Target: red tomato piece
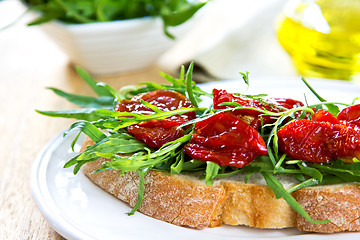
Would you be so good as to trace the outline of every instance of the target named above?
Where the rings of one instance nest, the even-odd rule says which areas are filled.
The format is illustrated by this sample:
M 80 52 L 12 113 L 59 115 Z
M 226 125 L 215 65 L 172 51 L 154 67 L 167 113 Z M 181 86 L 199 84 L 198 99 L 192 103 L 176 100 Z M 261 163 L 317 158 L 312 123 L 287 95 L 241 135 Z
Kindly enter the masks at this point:
M 183 107 L 188 108 L 192 108 L 194 107 L 188 99 L 183 95 L 177 92 L 168 90 L 156 90 L 156 91 L 140 94 L 135 96 L 130 100 L 121 100 L 117 106 L 116 106 L 115 110 L 121 112 L 130 112 L 147 115 L 155 112 L 142 104 L 140 100 L 145 101 L 157 107 L 163 111 L 171 111 L 179 109 Z M 195 111 L 180 115 L 172 116 L 171 119 L 178 119 L 180 118 L 186 121 L 196 118 L 196 114 Z
M 235 102 L 240 104 L 245 107 L 249 107 L 261 110 L 265 110 L 273 112 L 281 112 L 286 110 L 284 109 L 291 109 L 296 107 L 303 106 L 302 102 L 296 100 L 283 98 L 272 98 L 265 100 L 267 103 L 252 99 L 244 99 L 227 92 L 226 90 L 222 90 L 214 89 L 213 92 L 213 97 L 214 109 L 225 109 L 229 106 L 219 104 L 229 102 Z M 254 120 L 250 124 L 253 128 L 258 129 L 261 125 L 261 120 L 265 124 L 271 123 L 275 121 L 268 115 L 262 115 L 262 113 L 256 110 L 248 109 L 239 109 L 233 112 L 234 115 L 249 115 L 254 116 Z
M 267 154 L 267 149 L 264 141 L 259 133 L 239 118 L 229 113 L 220 113 L 195 124 L 195 128 L 196 134 L 193 134 L 190 142 L 185 146 L 184 151 L 194 159 L 198 159 L 202 161 L 211 161 L 223 166 L 232 166 L 240 168 L 251 162 L 256 156 L 262 156 Z
M 334 115 L 327 111 L 323 110 L 319 110 L 313 115 L 312 119 L 313 121 L 322 122 L 328 122 L 334 124 L 340 124 L 340 122 Z
M 137 125 L 128 126 L 128 132 L 134 136 L 137 139 L 144 141 L 149 147 L 160 147 L 166 143 L 175 140 L 183 135 L 184 130 L 176 128 L 180 125 L 196 117 L 196 112 L 190 112 L 180 115 L 175 115 L 163 120 L 154 120 L 141 123 Z M 142 104 L 140 100 L 143 100 L 157 107 L 163 111 L 171 111 L 179 109 L 183 107 L 188 108 L 192 108 L 194 107 L 187 98 L 178 92 L 166 90 L 156 90 L 156 91 L 140 94 L 134 97 L 130 100 L 121 100 L 114 110 L 122 112 L 133 112 L 133 113 L 149 115 L 154 113 L 154 111 Z
M 356 105 L 354 105 L 343 109 L 338 115 L 337 118 L 340 120 L 344 120 L 350 123 L 356 124 L 356 125 L 360 126 L 360 104 Z
M 291 122 L 286 125 L 280 130 L 277 133 L 279 140 L 279 147 L 281 150 L 292 158 L 312 162 L 327 162 L 333 159 L 341 158 L 342 159 L 351 159 L 360 156 L 360 131 L 356 131 L 355 129 L 342 124 L 333 124 L 329 122 L 321 122 L 299 119 Z
M 154 120 L 141 123 L 137 125 L 133 125 L 128 127 L 128 132 L 133 135 L 134 135 L 136 139 L 139 139 L 145 142 L 148 146 L 153 147 L 160 147 L 169 142 L 176 140 L 184 135 L 184 130 L 176 128 L 181 124 L 172 120 Z

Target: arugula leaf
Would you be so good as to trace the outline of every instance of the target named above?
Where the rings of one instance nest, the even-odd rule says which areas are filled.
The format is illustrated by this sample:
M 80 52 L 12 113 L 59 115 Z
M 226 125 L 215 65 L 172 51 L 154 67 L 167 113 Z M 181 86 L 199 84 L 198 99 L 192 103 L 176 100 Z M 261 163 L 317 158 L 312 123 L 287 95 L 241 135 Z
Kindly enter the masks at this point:
M 77 159 L 78 155 L 76 156 L 75 156 L 69 160 L 64 164 L 63 168 L 68 168 L 78 163 Z M 74 174 L 76 174 L 75 171 Z
M 298 213 L 308 221 L 311 223 L 318 224 L 322 224 L 330 222 L 330 220 L 326 220 L 318 221 L 312 219 L 308 214 L 302 207 L 283 186 L 272 174 L 265 172 L 261 172 L 267 184 L 274 192 L 277 199 L 282 198 L 292 207 L 292 209 Z
M 77 161 L 77 163 L 74 168 L 73 173 L 76 174 L 80 171 L 81 167 L 86 163 L 90 161 Z M 94 162 L 96 159 L 93 159 Z
M 43 14 L 43 15 L 32 21 L 27 24 L 28 26 L 32 26 L 42 24 L 50 21 L 54 19 L 60 18 L 62 14 L 60 12 L 54 11 L 48 11 L 48 12 Z M 33 6 L 32 10 L 33 10 L 42 9 L 40 8 L 34 8 Z
M 111 169 L 119 170 L 124 173 L 131 171 L 137 171 L 138 169 L 149 168 L 153 168 L 158 164 L 168 161 L 170 157 L 176 155 L 175 152 L 182 144 L 190 139 L 191 133 L 181 138 L 169 143 L 168 146 L 164 147 L 153 152 L 147 149 L 146 145 L 134 139 L 131 135 L 118 133 L 119 134 L 114 134 L 102 139 L 97 143 L 88 147 L 84 152 L 69 160 L 63 167 L 69 167 L 75 165 L 74 172 L 76 174 L 82 165 L 88 162 L 97 160 L 100 156 L 109 159 L 114 159 L 106 165 L 106 168 Z M 123 156 L 116 155 L 119 153 L 135 153 L 130 156 L 121 155 Z
M 321 184 L 325 184 L 323 185 L 329 184 L 348 183 L 359 183 L 360 181 L 360 177 L 352 174 L 351 173 L 341 172 L 334 172 L 331 174 L 325 175 Z
M 180 68 L 179 79 L 180 81 L 184 81 L 185 79 L 185 66 L 183 65 L 182 64 Z M 168 80 L 170 82 L 171 82 L 173 81 L 171 80 L 175 78 L 170 77 L 173 78 Z M 168 74 L 163 73 L 166 75 Z
M 56 94 L 64 98 L 70 102 L 82 107 L 92 108 L 101 109 L 111 109 L 113 108 L 113 104 L 114 98 L 112 97 L 106 96 L 102 96 L 97 98 L 88 96 L 79 95 L 67 93 L 59 89 L 50 87 L 49 89 L 53 91 Z
M 320 164 L 311 164 L 310 167 L 315 168 L 320 171 L 323 175 L 323 179 L 321 183 L 322 184 L 334 184 L 338 183 L 355 182 L 360 182 L 360 163 L 357 162 L 349 164 L 345 164 L 342 160 L 336 160 L 338 161 L 328 163 L 326 164 L 318 165 Z
M 95 121 L 103 118 L 105 117 L 98 114 L 96 113 L 97 109 L 95 108 L 84 108 L 80 109 L 69 110 L 57 111 L 50 111 L 34 110 L 38 113 L 47 116 L 54 117 L 71 118 L 81 120 L 91 121 Z
M 338 161 L 331 163 L 326 164 L 328 165 L 322 165 L 316 164 L 310 165 L 313 167 L 317 169 L 322 172 L 327 173 L 334 173 L 332 174 L 341 173 L 347 173 L 356 176 L 360 176 L 360 164 L 358 163 L 344 164 L 343 161 L 339 160 Z
M 87 121 L 78 121 L 71 125 L 71 126 L 66 134 L 65 132 L 64 136 L 68 134 L 69 131 L 76 129 L 78 129 L 82 132 L 86 134 L 88 136 L 96 143 L 100 141 L 105 138 L 106 138 L 106 135 L 102 132 L 95 126 L 91 123 Z
M 58 95 L 73 103 L 86 108 L 79 109 L 58 111 L 50 111 L 34 110 L 43 115 L 54 117 L 72 118 L 74 119 L 90 121 L 96 121 L 107 117 L 97 114 L 96 110 L 101 109 L 113 109 L 114 99 L 113 93 L 116 97 L 118 96 L 111 87 L 105 84 L 99 84 L 83 69 L 79 67 L 75 67 L 78 73 L 86 82 L 99 96 L 98 98 L 93 97 L 67 93 L 61 90 L 54 88 L 48 88 Z
M 320 183 L 322 182 L 323 176 L 321 172 L 315 168 L 313 168 L 299 163 L 297 164 L 301 171 L 306 175 L 312 177 Z
M 78 160 L 86 160 L 93 159 L 101 155 L 106 154 L 126 154 L 138 152 L 143 150 L 146 146 L 144 143 L 137 140 L 132 136 L 128 134 L 122 133 L 116 133 L 101 139 L 96 143 L 98 144 L 93 145 L 77 157 Z
M 208 161 L 206 163 L 206 174 L 205 181 L 206 185 L 211 186 L 213 186 L 213 180 L 216 176 L 218 173 L 220 169 L 220 166 L 214 162 Z
M 98 153 L 99 156 L 106 158 L 113 159 L 109 166 L 113 169 L 123 171 L 121 172 L 135 171 L 141 168 L 152 168 L 156 165 L 160 164 L 160 163 L 168 161 L 171 156 L 173 151 L 181 145 L 179 144 L 175 144 L 161 150 L 158 150 L 149 154 L 143 153 L 137 154 L 130 157 L 124 157 L 112 154 L 108 154 Z
M 324 102 L 328 102 L 318 94 L 310 85 L 305 79 L 304 77 L 301 77 L 301 79 L 313 94 L 317 97 L 319 101 Z M 326 103 L 328 104 L 324 104 L 327 108 L 329 112 L 333 114 L 335 116 L 337 116 L 339 112 L 340 112 L 339 107 L 334 104 Z
M 193 1 L 193 4 L 189 4 L 185 2 L 178 1 L 178 5 L 174 11 L 174 7 L 164 4 L 161 6 L 160 13 L 161 16 L 164 21 L 164 25 L 167 26 L 176 26 L 181 24 L 185 22 L 189 19 L 201 8 L 207 3 L 203 2 L 199 1 L 200 2 Z
M 113 159 L 108 166 L 113 169 L 118 170 L 125 173 L 129 171 L 135 171 L 142 168 L 149 168 L 153 169 L 157 165 L 170 160 L 176 156 L 177 149 L 190 139 L 191 134 L 187 134 L 180 138 L 168 143 L 165 147 L 165 144 L 162 148 L 155 150 L 157 151 L 152 151 L 144 146 L 142 150 L 139 145 L 134 146 L 139 148 L 141 150 L 130 156 L 121 156 L 117 155 L 117 148 L 115 147 L 111 148 L 112 151 L 100 152 L 96 152 L 96 155 L 102 157 L 106 158 Z M 82 161 L 81 158 L 77 160 Z M 87 149 L 84 153 L 89 150 Z
M 186 75 L 186 88 L 188 97 L 192 104 L 196 107 L 198 107 L 198 104 L 196 99 L 193 93 L 193 85 L 195 84 L 192 80 L 192 75 L 194 64 L 195 63 L 191 62 L 187 72 Z
M 187 86 L 186 79 L 181 78 L 177 79 L 167 74 L 160 72 L 160 75 L 165 78 L 168 82 L 172 83 L 172 85 L 159 84 L 148 82 L 139 83 L 146 86 L 144 87 L 135 89 L 131 89 L 127 92 L 123 94 L 129 99 L 129 95 L 133 95 L 132 96 L 143 93 L 153 91 L 160 89 L 165 90 L 170 90 L 178 92 L 185 96 L 187 91 Z M 212 94 L 206 92 L 199 88 L 194 81 L 191 81 L 192 87 L 191 92 L 192 90 L 192 94 L 198 103 L 199 102 L 201 101 L 200 97 L 203 96 L 212 97 Z M 192 69 L 189 77 L 190 78 L 192 74 Z M 186 72 L 189 72 L 189 68 L 188 71 Z
M 141 99 L 140 100 L 140 101 L 142 104 L 155 112 L 156 115 L 156 113 L 160 113 L 163 111 L 161 110 L 156 106 L 149 103 Z
M 81 132 L 79 132 L 74 139 L 71 144 L 71 147 L 72 151 L 75 151 L 75 147 L 76 143 L 78 140 L 81 134 Z M 66 134 L 65 132 L 63 136 L 67 135 Z
M 249 72 L 246 71 L 245 73 L 241 72 L 238 73 L 242 76 L 242 78 L 243 80 L 247 86 L 247 90 L 248 89 L 250 85 L 249 84 L 249 75 L 248 77 L 249 73 Z M 261 95 L 259 96 L 264 96 L 262 95 Z
M 286 157 L 286 154 L 283 154 L 280 158 L 278 162 L 276 164 L 274 168 L 274 173 L 276 173 L 280 169 L 282 164 Z
M 164 31 L 167 36 L 171 38 L 175 38 L 170 34 L 167 29 L 170 26 L 176 26 L 181 24 L 185 22 L 189 19 L 201 8 L 207 3 L 205 2 L 198 2 L 200 3 L 186 4 L 182 4 L 183 6 L 174 11 L 167 5 L 163 4 L 160 10 L 160 14 L 163 20 L 164 24 Z
M 171 165 L 170 169 L 170 173 L 173 174 L 180 174 L 183 169 L 184 163 L 184 152 L 182 152 L 177 156 L 176 161 L 176 162 Z
M 184 162 L 182 169 L 182 172 L 193 172 L 202 171 L 205 164 L 205 162 L 198 160 L 194 159 L 189 161 Z
M 142 169 L 138 169 L 136 172 L 139 178 L 138 189 L 138 195 L 136 203 L 132 210 L 128 213 L 126 214 L 130 215 L 133 215 L 138 209 L 140 207 L 144 197 L 145 189 L 145 177 L 146 175 L 149 170 L 149 168 L 146 168 Z
M 82 68 L 78 66 L 75 67 L 75 68 L 80 77 L 87 82 L 87 83 L 93 90 L 98 96 L 107 96 L 111 97 L 113 96 L 107 89 L 102 86 L 97 85 L 98 83 L 93 79 L 89 73 Z
M 306 187 L 317 185 L 319 184 L 319 181 L 318 180 L 314 178 L 310 178 L 310 179 L 305 180 L 298 184 L 294 186 L 287 190 L 288 193 L 290 193 L 299 189 Z
M 91 12 L 89 11 L 89 7 L 93 4 L 90 2 L 82 2 L 79 4 L 77 4 L 71 1 L 63 0 L 54 0 L 54 1 L 66 14 L 66 16 L 71 18 L 81 23 L 88 23 L 93 22 L 89 17 L 90 14 L 91 16 Z M 73 9 L 76 7 L 78 9 Z
M 138 114 L 130 112 L 122 112 L 106 110 L 98 110 L 95 112 L 102 116 L 111 117 L 115 117 L 121 122 L 118 128 L 124 128 L 134 124 L 137 124 L 144 121 L 147 121 L 159 119 L 164 119 L 171 116 L 175 115 L 179 115 L 190 112 L 199 111 L 204 110 L 201 108 L 181 108 L 176 110 L 170 111 L 163 111 L 159 109 L 153 114 L 146 115 L 144 114 Z
M 107 84 L 102 82 L 100 82 L 95 85 L 98 86 L 105 88 L 108 92 L 109 93 L 118 101 L 123 100 L 121 99 L 125 99 L 126 98 L 122 95 L 116 90 Z

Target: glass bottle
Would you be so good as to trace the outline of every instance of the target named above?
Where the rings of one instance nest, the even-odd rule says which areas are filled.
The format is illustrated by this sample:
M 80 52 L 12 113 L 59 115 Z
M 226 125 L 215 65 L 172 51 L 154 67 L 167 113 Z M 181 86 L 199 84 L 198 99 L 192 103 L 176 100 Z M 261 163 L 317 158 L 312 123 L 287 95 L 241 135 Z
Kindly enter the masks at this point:
M 308 77 L 328 78 L 346 80 L 360 80 L 360 0 L 290 0 L 286 6 L 277 27 L 277 31 L 279 42 L 290 55 L 296 68 L 301 75 Z

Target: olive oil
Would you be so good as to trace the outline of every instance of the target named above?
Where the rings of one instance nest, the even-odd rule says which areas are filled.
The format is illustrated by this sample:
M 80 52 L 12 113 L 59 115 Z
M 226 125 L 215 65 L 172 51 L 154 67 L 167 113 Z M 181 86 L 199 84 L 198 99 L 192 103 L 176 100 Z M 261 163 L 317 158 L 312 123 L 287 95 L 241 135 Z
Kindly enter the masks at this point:
M 290 55 L 297 69 L 302 76 L 312 77 L 329 78 L 347 80 L 360 80 L 360 0 L 299 0 L 297 1 L 291 1 L 285 9 L 284 15 L 280 21 L 277 30 L 279 42 Z

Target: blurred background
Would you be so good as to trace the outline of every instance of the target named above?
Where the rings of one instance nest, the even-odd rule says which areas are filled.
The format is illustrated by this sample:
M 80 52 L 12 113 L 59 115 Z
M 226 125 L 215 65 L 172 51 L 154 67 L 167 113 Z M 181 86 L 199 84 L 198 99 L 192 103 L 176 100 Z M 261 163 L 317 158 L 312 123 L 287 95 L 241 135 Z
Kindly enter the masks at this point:
M 206 4 L 197 7 L 193 12 L 194 16 L 178 26 L 168 24 L 166 33 L 173 36 L 166 36 L 163 30 L 163 24 L 161 20 L 141 22 L 137 19 L 115 21 L 96 19 L 96 23 L 83 24 L 63 23 L 56 20 L 45 23 L 50 17 L 38 13 L 45 8 L 38 7 L 35 11 L 27 11 L 25 5 L 16 0 L 0 0 L 1 51 L 11 51 L 7 46 L 23 48 L 23 57 L 29 57 L 34 61 L 41 61 L 44 57 L 38 54 L 32 54 L 28 51 L 41 52 L 54 50 L 54 43 L 63 54 L 67 62 L 82 66 L 95 75 L 101 76 L 123 74 L 138 71 L 155 64 L 163 71 L 173 74 L 177 74 L 180 66 L 194 60 L 196 68 L 195 78 L 199 81 L 208 81 L 237 78 L 240 72 L 250 71 L 250 76 L 263 77 L 290 77 L 302 75 L 307 77 L 326 78 L 345 80 L 355 80 L 359 79 L 360 51 L 360 2 L 355 0 L 255 0 L 251 1 L 231 0 L 190 1 L 197 4 Z M 83 18 L 88 17 L 86 7 L 80 5 L 80 1 L 76 1 L 79 7 L 68 10 L 67 15 L 71 15 L 71 11 L 83 12 Z M 41 24 L 34 26 L 25 26 L 34 21 Z M 113 6 L 109 5 L 103 12 L 108 13 Z M 34 6 L 40 1 L 26 1 Z M 47 61 L 54 61 L 55 57 L 47 56 Z M 175 17 L 183 18 L 184 14 Z
M 240 71 L 249 71 L 251 76 L 265 77 L 270 76 L 289 77 L 298 75 L 292 64 L 289 56 L 278 42 L 276 32 L 276 25 L 286 2 L 285 0 L 258 0 L 250 1 L 228 0 L 211 0 L 197 12 L 190 20 L 177 27 L 169 27 L 169 31 L 175 35 L 175 39 L 166 38 L 160 22 L 157 30 L 141 35 L 149 25 L 142 27 L 140 23 L 128 21 L 125 25 L 119 26 L 112 25 L 102 26 L 95 24 L 87 24 L 92 26 L 85 27 L 86 24 L 70 24 L 70 27 L 56 22 L 45 23 L 34 26 L 25 25 L 37 19 L 38 15 L 27 11 L 24 5 L 16 0 L 2 0 L 0 4 L 0 37 L 0 51 L 3 56 L 5 52 L 12 52 L 6 62 L 0 66 L 1 71 L 14 71 L 14 74 L 21 74 L 21 69 L 26 68 L 25 58 L 29 60 L 38 71 L 47 71 L 42 67 L 44 60 L 48 64 L 61 61 L 66 64 L 77 64 L 82 66 L 92 73 L 99 76 L 122 75 L 137 71 L 142 71 L 153 64 L 158 65 L 161 70 L 177 75 L 180 66 L 194 60 L 197 71 L 196 77 L 201 81 L 208 81 L 234 78 L 238 78 Z M 126 24 L 131 25 L 133 30 L 126 29 Z M 124 53 L 119 58 L 116 53 Z M 15 54 L 21 51 L 21 56 Z M 153 53 L 157 50 L 161 53 Z
M 359 83 L 360 65 L 360 0 L 211 0 L 207 1 L 185 0 L 164 1 L 168 4 L 162 7 L 147 5 L 142 9 L 133 5 L 142 1 L 98 0 L 94 1 L 86 0 L 71 1 L 67 0 L 28 0 L 31 8 L 17 0 L 0 0 L 0 151 L 2 155 L 0 162 L 0 239 L 62 239 L 40 213 L 31 197 L 30 186 L 30 170 L 37 154 L 48 142 L 72 123 L 71 119 L 53 119 L 37 114 L 33 109 L 52 110 L 70 109 L 74 107 L 45 88 L 55 87 L 71 93 L 86 95 L 92 94 L 91 90 L 75 71 L 74 65 L 82 66 L 98 81 L 105 82 L 117 89 L 126 85 L 150 81 L 158 83 L 166 82 L 158 73 L 162 71 L 177 76 L 181 65 L 195 61 L 194 81 L 202 82 L 216 81 L 221 87 L 221 79 L 239 79 L 242 83 L 240 72 L 249 72 L 250 82 L 254 82 L 258 79 L 273 81 L 276 88 L 276 79 L 298 80 L 301 75 L 310 78 L 324 78 L 346 84 L 346 90 Z M 140 13 L 140 17 L 125 16 L 126 20 L 114 20 L 123 15 L 116 9 L 121 1 L 132 8 L 125 13 Z M 143 11 L 151 13 L 154 17 L 145 16 Z M 347 94 L 343 91 L 339 96 Z M 153 1 L 158 4 L 163 1 Z

